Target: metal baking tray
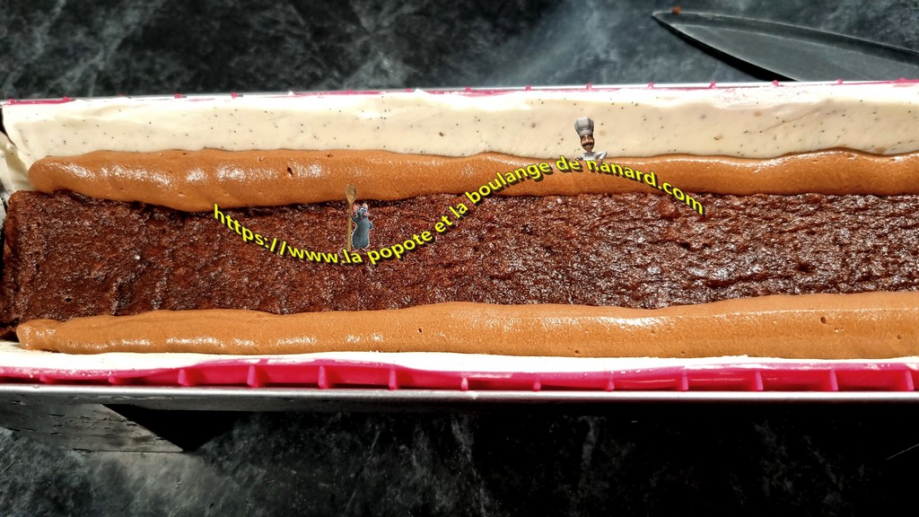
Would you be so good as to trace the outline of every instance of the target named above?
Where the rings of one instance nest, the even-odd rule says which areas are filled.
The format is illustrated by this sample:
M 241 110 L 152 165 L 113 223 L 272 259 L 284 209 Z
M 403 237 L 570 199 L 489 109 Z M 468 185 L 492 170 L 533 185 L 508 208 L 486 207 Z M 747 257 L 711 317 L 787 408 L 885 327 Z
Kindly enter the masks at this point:
M 0 398 L 10 403 L 42 404 L 47 403 L 120 405 L 124 404 L 159 410 L 230 411 L 415 411 L 483 409 L 498 405 L 600 405 L 628 403 L 919 403 L 919 392 L 720 392 L 627 391 L 619 392 L 573 391 L 477 391 L 350 389 L 325 390 L 302 388 L 228 388 L 122 387 L 0 384 Z

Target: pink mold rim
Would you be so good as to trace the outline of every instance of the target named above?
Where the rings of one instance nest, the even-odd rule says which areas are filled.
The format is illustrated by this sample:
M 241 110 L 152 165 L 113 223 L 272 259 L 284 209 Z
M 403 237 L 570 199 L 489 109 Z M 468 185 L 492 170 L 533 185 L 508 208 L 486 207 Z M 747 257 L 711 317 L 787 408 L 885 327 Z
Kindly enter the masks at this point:
M 151 101 L 162 100 L 182 100 L 191 102 L 224 98 L 253 97 L 308 97 L 397 94 L 411 93 L 419 91 L 435 95 L 451 95 L 474 96 L 497 95 L 524 91 L 531 92 L 606 92 L 622 90 L 724 90 L 741 88 L 874 85 L 887 84 L 895 86 L 908 86 L 919 84 L 919 78 L 913 79 L 900 78 L 896 80 L 872 81 L 844 81 L 840 79 L 822 82 L 761 82 L 717 84 L 713 81 L 708 83 L 672 84 L 658 84 L 653 82 L 633 85 L 596 85 L 591 83 L 575 86 L 558 86 L 536 87 L 530 85 L 517 87 L 487 87 L 435 88 L 429 89 L 419 88 L 368 90 L 301 91 L 250 93 L 233 92 L 224 94 L 174 94 L 170 96 L 119 96 L 117 97 Z M 82 99 L 65 96 L 60 98 L 36 99 L 14 99 L 0 100 L 0 106 L 47 104 L 62 104 L 76 101 Z
M 362 388 L 391 390 L 508 391 L 668 391 L 691 392 L 718 391 L 747 392 L 843 392 L 854 391 L 913 392 L 919 380 L 919 364 L 895 360 L 887 362 L 815 361 L 751 362 L 675 365 L 616 370 L 552 371 L 477 371 L 413 368 L 393 363 L 326 359 L 281 360 L 260 358 L 235 359 L 215 359 L 175 368 L 104 370 L 72 370 L 0 367 L 0 383 L 70 384 L 108 386 L 210 387 L 227 386 L 256 388 L 275 387 L 297 387 L 327 390 Z

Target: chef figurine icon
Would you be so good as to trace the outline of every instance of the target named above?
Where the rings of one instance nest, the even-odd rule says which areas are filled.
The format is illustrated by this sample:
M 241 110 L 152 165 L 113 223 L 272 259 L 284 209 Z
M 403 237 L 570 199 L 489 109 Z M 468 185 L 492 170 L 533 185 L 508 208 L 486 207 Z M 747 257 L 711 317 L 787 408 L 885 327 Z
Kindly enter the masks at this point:
M 575 128 L 580 138 L 581 147 L 586 151 L 580 157 L 581 160 L 588 161 L 603 162 L 607 155 L 607 152 L 593 152 L 594 144 L 593 132 L 594 128 L 594 123 L 590 118 L 585 117 L 577 119 L 575 123 Z

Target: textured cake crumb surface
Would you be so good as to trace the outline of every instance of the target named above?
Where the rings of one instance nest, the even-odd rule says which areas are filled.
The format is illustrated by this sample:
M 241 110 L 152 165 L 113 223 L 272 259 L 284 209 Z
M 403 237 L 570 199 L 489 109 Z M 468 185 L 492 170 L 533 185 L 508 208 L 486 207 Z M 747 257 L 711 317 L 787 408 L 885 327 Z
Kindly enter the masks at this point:
M 24 191 L 14 194 L 6 227 L 2 292 L 2 322 L 8 328 L 37 317 L 64 320 L 80 316 L 137 314 L 145 311 L 226 308 L 252 309 L 278 314 L 335 310 L 391 309 L 451 301 L 509 304 L 545 303 L 654 308 L 774 294 L 842 293 L 916 290 L 919 285 L 919 196 L 821 195 L 696 196 L 706 206 L 706 218 L 662 195 L 634 194 L 488 198 L 430 244 L 379 265 L 347 265 L 318 264 L 274 254 L 243 239 L 208 213 L 185 213 L 149 205 L 96 200 L 69 193 L 44 194 Z M 224 211 L 260 235 L 314 251 L 337 252 L 345 246 L 346 213 L 344 202 Z M 463 196 L 433 195 L 392 202 L 369 202 L 372 222 L 371 250 L 403 241 L 432 228 Z

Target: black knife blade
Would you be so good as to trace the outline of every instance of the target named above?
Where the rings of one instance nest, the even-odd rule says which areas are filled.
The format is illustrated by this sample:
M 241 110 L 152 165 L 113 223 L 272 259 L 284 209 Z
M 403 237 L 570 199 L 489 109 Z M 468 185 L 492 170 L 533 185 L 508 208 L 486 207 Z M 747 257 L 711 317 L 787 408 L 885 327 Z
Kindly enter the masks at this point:
M 700 44 L 718 54 L 722 54 L 776 74 L 781 78 L 803 81 L 850 80 L 919 79 L 919 53 L 911 50 L 828 32 L 775 22 L 705 13 L 689 13 L 655 12 L 652 17 L 680 35 Z

